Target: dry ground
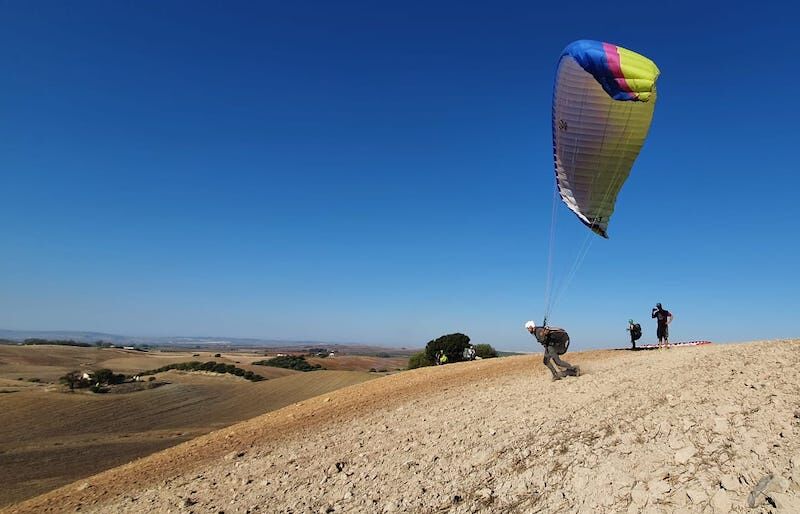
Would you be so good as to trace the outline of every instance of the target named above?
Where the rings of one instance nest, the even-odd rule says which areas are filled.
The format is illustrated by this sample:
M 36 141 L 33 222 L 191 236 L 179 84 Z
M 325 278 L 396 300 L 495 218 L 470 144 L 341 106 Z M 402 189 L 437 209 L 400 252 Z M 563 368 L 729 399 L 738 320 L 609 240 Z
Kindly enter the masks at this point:
M 569 355 L 587 374 L 551 383 L 537 356 L 521 356 L 413 370 L 325 394 L 212 433 L 9 508 L 8 512 L 244 512 L 800 512 L 800 341 L 781 341 L 643 352 L 597 351 Z
M 333 370 L 355 370 L 368 371 L 372 369 L 377 370 L 395 371 L 399 369 L 405 369 L 408 363 L 408 357 L 384 357 L 349 355 L 341 355 L 331 358 L 325 358 L 307 357 L 306 359 L 310 364 L 320 364 L 323 368 Z
M 255 383 L 230 375 L 206 375 L 173 371 L 159 374 L 157 378 L 171 382 L 159 388 L 127 394 L 97 395 L 85 392 L 64 393 L 59 386 L 16 379 L 20 377 L 56 381 L 58 377 L 73 369 L 95 369 L 105 367 L 128 374 L 186 360 L 213 360 L 213 353 L 194 358 L 191 352 L 174 353 L 148 352 L 57 346 L 0 346 L 0 410 L 3 414 L 0 428 L 0 506 L 40 494 L 72 481 L 133 460 L 217 429 L 320 394 L 375 378 L 376 374 L 348 371 L 320 371 L 305 373 L 262 366 L 252 366 L 253 370 L 273 379 Z M 240 360 L 238 355 L 224 355 L 216 361 L 229 362 Z

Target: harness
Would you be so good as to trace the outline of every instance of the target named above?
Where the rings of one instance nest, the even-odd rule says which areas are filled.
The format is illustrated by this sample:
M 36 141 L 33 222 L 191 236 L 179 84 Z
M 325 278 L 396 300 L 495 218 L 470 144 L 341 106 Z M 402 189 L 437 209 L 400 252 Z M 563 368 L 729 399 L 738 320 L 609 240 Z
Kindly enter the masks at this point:
M 553 347 L 559 347 L 557 354 L 563 354 L 567 352 L 570 341 L 568 334 L 565 330 L 558 328 L 553 329 L 545 326 L 546 327 L 542 327 L 542 337 L 541 341 L 537 336 L 537 340 L 546 348 Z M 551 339 L 554 334 L 564 334 L 566 337 L 562 340 L 558 341 Z

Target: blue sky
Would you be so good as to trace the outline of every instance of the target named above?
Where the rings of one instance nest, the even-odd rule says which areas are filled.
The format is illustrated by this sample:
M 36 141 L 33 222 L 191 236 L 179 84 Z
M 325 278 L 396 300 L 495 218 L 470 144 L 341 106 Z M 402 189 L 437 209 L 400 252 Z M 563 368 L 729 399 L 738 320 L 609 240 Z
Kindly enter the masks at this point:
M 799 336 L 798 323 L 798 134 L 796 6 L 788 2 L 738 10 L 724 3 L 644 4 L 615 9 L 608 2 L 535 4 L 530 2 L 274 2 L 246 3 L 160 2 L 5 2 L 0 8 L 1 88 L 0 163 L 0 327 L 9 329 L 92 330 L 137 335 L 202 335 L 302 339 L 418 346 L 444 333 L 459 331 L 502 349 L 536 351 L 522 323 L 542 317 L 553 182 L 550 113 L 555 65 L 563 46 L 580 37 L 609 41 L 644 54 L 660 65 L 659 96 L 650 136 L 618 200 L 607 240 L 597 239 L 551 315 L 551 322 L 569 329 L 575 349 L 625 345 L 627 318 L 643 322 L 646 342 L 655 338 L 649 310 L 658 300 L 674 313 L 673 340 L 739 341 Z M 555 278 L 563 280 L 587 231 L 562 204 L 558 206 Z

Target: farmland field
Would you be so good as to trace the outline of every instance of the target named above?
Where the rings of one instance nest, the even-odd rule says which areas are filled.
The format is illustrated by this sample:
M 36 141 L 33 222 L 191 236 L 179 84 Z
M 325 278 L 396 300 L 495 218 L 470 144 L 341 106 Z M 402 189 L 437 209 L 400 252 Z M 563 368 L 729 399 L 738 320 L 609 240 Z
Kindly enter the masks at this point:
M 365 371 L 376 366 L 388 367 L 391 362 L 377 362 L 375 357 L 352 356 L 340 362 L 339 367 L 364 370 L 323 370 L 307 373 L 250 363 L 267 358 L 263 353 L 222 352 L 216 359 L 213 351 L 155 352 L 61 346 L 18 346 L 0 345 L 0 407 L 5 416 L 0 428 L 0 506 L 15 502 L 163 449 L 206 433 L 293 403 L 380 376 Z M 237 366 L 269 378 L 261 382 L 253 382 L 231 375 L 171 371 L 156 374 L 156 382 L 166 382 L 160 387 L 124 394 L 94 394 L 84 390 L 71 393 L 58 383 L 58 378 L 72 370 L 93 370 L 104 368 L 130 375 L 169 364 L 192 360 L 203 361 L 213 360 Z M 319 359 L 314 361 L 331 361 L 335 359 Z

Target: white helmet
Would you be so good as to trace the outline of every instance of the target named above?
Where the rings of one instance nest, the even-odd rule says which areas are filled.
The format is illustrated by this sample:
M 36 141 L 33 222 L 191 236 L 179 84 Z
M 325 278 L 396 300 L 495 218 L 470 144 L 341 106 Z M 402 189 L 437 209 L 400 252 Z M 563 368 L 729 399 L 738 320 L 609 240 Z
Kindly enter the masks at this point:
M 526 330 L 530 330 L 536 328 L 535 322 L 531 320 L 530 320 L 525 323 L 525 328 Z

